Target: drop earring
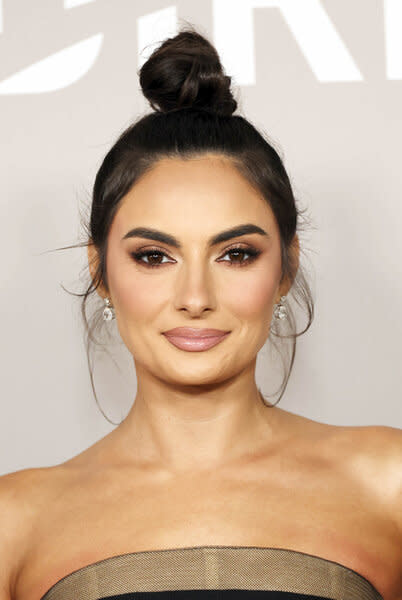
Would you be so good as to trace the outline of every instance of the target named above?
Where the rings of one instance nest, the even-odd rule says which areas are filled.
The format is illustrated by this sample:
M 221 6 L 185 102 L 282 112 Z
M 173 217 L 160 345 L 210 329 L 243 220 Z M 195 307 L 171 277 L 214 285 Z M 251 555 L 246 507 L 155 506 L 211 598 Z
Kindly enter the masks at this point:
M 279 319 L 283 319 L 287 317 L 288 315 L 286 305 L 285 307 L 284 303 L 286 299 L 286 296 L 281 296 L 280 301 L 276 306 L 274 312 L 274 314 L 275 318 Z
M 104 298 L 105 307 L 103 311 L 103 318 L 105 321 L 109 321 L 115 318 L 115 313 L 113 307 L 111 306 L 110 299 L 106 297 L 107 298 Z

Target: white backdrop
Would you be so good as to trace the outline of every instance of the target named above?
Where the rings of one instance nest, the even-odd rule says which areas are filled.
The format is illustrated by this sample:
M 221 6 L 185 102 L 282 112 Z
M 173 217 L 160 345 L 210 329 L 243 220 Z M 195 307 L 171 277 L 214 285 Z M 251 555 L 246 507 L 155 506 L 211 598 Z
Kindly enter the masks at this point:
M 75 292 L 84 292 L 85 248 L 46 253 L 50 249 L 80 242 L 79 208 L 89 200 L 93 179 L 102 159 L 118 134 L 134 119 L 150 110 L 142 96 L 136 72 L 156 43 L 175 33 L 185 19 L 213 40 L 240 96 L 239 114 L 246 116 L 279 147 L 301 207 L 307 206 L 315 227 L 301 236 L 315 301 L 315 320 L 309 331 L 298 340 L 296 357 L 290 381 L 279 406 L 323 422 L 348 425 L 382 424 L 402 428 L 402 340 L 402 237 L 401 159 L 402 119 L 402 0 L 184 0 L 174 3 L 158 0 L 0 0 L 0 37 L 1 293 L 1 377 L 2 387 L 0 472 L 56 464 L 83 450 L 113 428 L 98 411 L 90 385 L 79 313 L 79 300 L 63 291 L 61 284 Z M 94 373 L 98 397 L 105 412 L 115 421 L 124 418 L 135 396 L 136 383 L 131 356 L 119 340 L 113 345 L 115 363 L 107 356 L 99 356 Z M 280 379 L 274 380 L 264 348 L 257 358 L 257 382 L 265 394 L 274 392 Z

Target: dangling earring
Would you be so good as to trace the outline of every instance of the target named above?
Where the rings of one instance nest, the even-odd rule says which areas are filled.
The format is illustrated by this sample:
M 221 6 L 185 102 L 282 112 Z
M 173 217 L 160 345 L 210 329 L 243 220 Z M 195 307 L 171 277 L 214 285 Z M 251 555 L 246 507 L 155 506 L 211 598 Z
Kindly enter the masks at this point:
M 276 306 L 274 313 L 275 318 L 279 319 L 283 319 L 287 317 L 288 316 L 286 307 L 283 303 L 285 302 L 286 298 L 286 296 L 281 296 L 280 301 Z
M 105 307 L 103 311 L 103 318 L 105 321 L 109 321 L 115 318 L 115 313 L 113 308 L 110 303 L 110 299 L 106 297 L 107 298 L 104 298 Z

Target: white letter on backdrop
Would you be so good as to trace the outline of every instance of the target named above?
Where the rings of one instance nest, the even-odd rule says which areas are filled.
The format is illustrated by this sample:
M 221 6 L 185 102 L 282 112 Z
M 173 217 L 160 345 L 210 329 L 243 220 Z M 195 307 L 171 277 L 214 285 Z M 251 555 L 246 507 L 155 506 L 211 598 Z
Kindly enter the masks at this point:
M 234 83 L 240 85 L 252 85 L 256 84 L 254 47 L 253 8 L 267 7 L 279 9 L 311 69 L 320 82 L 348 81 L 362 81 L 363 77 L 351 55 L 322 6 L 319 0 L 213 0 L 214 42 L 221 57 L 226 72 L 233 76 Z M 275 53 L 275 49 L 271 47 L 266 49 Z
M 57 52 L 17 72 L 0 83 L 0 94 L 25 94 L 50 92 L 67 87 L 85 75 L 92 67 L 100 52 L 103 40 L 103 33 L 99 33 Z
M 67 9 L 86 4 L 96 1 L 94 0 L 64 0 L 64 8 Z
M 384 0 L 384 15 L 386 54 L 386 69 L 388 79 L 402 79 L 402 0 Z

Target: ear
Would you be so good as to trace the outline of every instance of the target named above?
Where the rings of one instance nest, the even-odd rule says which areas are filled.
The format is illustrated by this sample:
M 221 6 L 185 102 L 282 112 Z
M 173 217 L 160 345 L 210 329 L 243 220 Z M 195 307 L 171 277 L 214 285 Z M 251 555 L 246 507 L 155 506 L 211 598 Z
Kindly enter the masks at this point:
M 88 262 L 89 270 L 93 282 L 95 279 L 96 273 L 99 263 L 99 254 L 94 244 L 91 240 L 87 246 L 87 250 Z M 102 283 L 100 283 L 96 290 L 99 295 L 100 295 L 102 299 L 110 295 Z
M 278 303 L 281 296 L 286 296 L 290 289 L 296 276 L 299 267 L 300 251 L 300 246 L 299 239 L 296 233 L 293 239 L 289 248 L 292 275 L 290 278 L 286 277 L 280 286 L 279 291 L 279 297 L 276 303 Z

